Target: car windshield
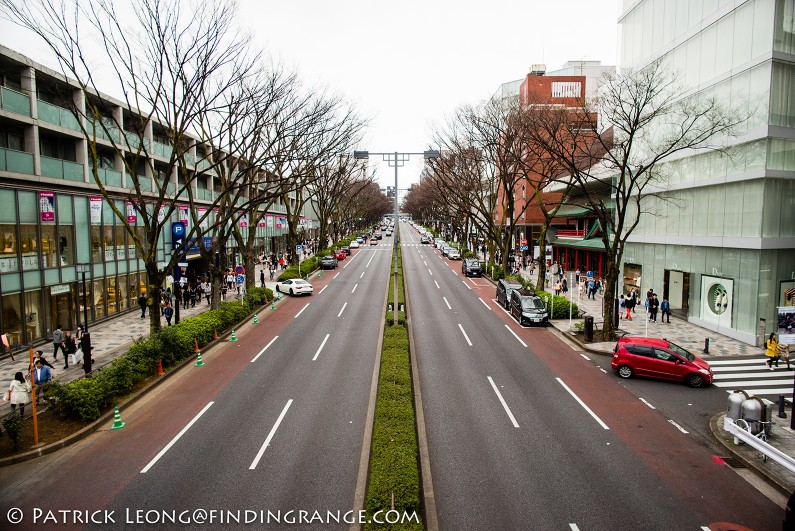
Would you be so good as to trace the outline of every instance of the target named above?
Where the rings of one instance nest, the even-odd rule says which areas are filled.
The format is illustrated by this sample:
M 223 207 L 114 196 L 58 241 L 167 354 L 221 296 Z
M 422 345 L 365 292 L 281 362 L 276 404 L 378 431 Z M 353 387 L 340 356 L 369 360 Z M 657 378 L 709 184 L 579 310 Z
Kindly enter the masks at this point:
M 669 349 L 684 358 L 691 362 L 695 360 L 695 356 L 691 353 L 683 348 L 673 343 L 669 342 Z
M 545 307 L 543 302 L 539 298 L 535 297 L 526 297 L 522 299 L 522 309 L 544 309 Z
M 467 264 L 471 267 L 478 267 L 480 266 L 479 261 L 475 260 L 470 260 Z

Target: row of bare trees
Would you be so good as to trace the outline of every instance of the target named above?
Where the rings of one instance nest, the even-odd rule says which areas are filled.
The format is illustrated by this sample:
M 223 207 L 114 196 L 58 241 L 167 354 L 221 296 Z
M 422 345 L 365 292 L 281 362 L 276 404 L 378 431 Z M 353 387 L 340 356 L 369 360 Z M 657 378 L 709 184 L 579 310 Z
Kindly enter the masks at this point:
M 491 256 L 499 249 L 505 269 L 517 225 L 528 209 L 541 214 L 539 248 L 545 249 L 547 231 L 555 219 L 559 208 L 564 204 L 583 207 L 601 227 L 601 239 L 606 256 L 605 293 L 613 294 L 619 279 L 619 270 L 626 244 L 643 215 L 654 215 L 655 204 L 678 208 L 667 192 L 667 160 L 702 150 L 723 150 L 747 116 L 725 108 L 717 98 L 704 93 L 690 93 L 677 83 L 677 75 L 658 60 L 637 71 L 626 70 L 603 79 L 597 97 L 591 100 L 580 99 L 576 105 L 560 105 L 548 98 L 525 102 L 492 100 L 482 104 L 463 107 L 434 132 L 434 143 L 442 148 L 442 157 L 432 162 L 427 177 L 407 196 L 404 210 L 428 224 L 451 221 L 463 241 L 472 229 L 486 236 Z M 614 307 L 608 303 L 604 312 L 604 339 L 614 339 Z M 537 289 L 543 289 L 546 263 L 541 259 Z
M 220 303 L 219 290 L 227 264 L 224 249 L 236 245 L 242 252 L 247 270 L 254 271 L 256 227 L 275 203 L 286 212 L 289 246 L 299 242 L 301 215 L 309 202 L 317 203 L 322 246 L 329 227 L 337 227 L 355 211 L 357 195 L 372 191 L 373 183 L 346 153 L 351 153 L 367 122 L 341 96 L 303 86 L 294 74 L 271 62 L 253 46 L 251 36 L 242 31 L 233 0 L 185 2 L 178 0 L 132 0 L 121 13 L 114 0 L 0 0 L 0 15 L 36 34 L 56 57 L 63 75 L 78 85 L 63 99 L 75 101 L 71 107 L 88 147 L 88 164 L 96 185 L 128 235 L 146 269 L 152 332 L 159 329 L 159 289 L 189 247 L 210 237 L 212 244 L 198 246 L 210 269 L 215 307 Z M 190 219 L 181 247 L 163 257 L 159 245 L 182 205 L 187 205 Z M 126 194 L 107 190 L 101 175 L 104 161 L 110 159 L 126 176 Z M 142 234 L 116 204 L 123 199 L 133 204 Z M 112 80 L 122 97 L 121 104 L 102 95 Z M 199 188 L 215 190 L 213 195 L 199 194 Z M 240 229 L 243 220 L 250 230 Z

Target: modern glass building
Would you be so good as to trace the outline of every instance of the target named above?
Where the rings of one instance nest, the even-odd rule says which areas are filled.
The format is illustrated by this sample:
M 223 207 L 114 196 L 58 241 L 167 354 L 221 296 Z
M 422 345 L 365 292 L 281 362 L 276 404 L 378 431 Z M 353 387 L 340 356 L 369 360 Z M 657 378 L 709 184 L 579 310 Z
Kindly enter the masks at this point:
M 56 323 L 73 330 L 84 317 L 82 277 L 77 271 L 77 264 L 88 264 L 89 272 L 86 276 L 86 303 L 89 323 L 137 307 L 137 298 L 146 291 L 146 273 L 126 230 L 111 209 L 107 199 L 100 194 L 88 164 L 87 143 L 69 106 L 82 104 L 86 96 L 73 81 L 6 48 L 0 47 L 0 243 L 0 330 L 13 350 L 49 339 Z M 133 182 L 124 173 L 123 161 L 107 139 L 97 138 L 96 145 L 101 162 L 100 176 L 117 208 L 126 213 L 126 195 Z M 256 252 L 286 251 L 286 204 L 275 204 L 258 227 L 241 227 L 241 231 L 257 230 Z M 221 192 L 213 170 L 197 147 L 191 154 L 193 194 L 199 211 L 212 208 L 213 199 Z M 156 170 L 166 167 L 172 150 L 160 134 L 162 126 L 150 122 L 144 134 Z M 182 183 L 175 174 L 154 173 L 147 164 L 139 177 L 142 188 L 151 189 L 154 178 L 164 180 L 175 193 Z M 103 94 L 103 103 L 116 102 L 109 111 L 118 119 L 115 123 L 135 123 L 142 114 Z M 189 279 L 208 270 L 197 248 L 187 253 Z M 171 231 L 166 230 L 158 245 L 158 257 L 164 264 L 172 251 Z M 309 205 L 302 220 L 307 237 L 313 237 L 317 222 Z M 143 238 L 143 223 L 132 210 L 126 219 L 139 227 Z M 187 201 L 172 221 L 187 220 Z M 235 248 L 229 248 L 230 264 L 238 261 Z
M 795 305 L 791 298 L 795 284 L 795 0 L 624 0 L 620 21 L 620 67 L 637 69 L 659 58 L 677 72 L 689 93 L 716 93 L 726 105 L 751 116 L 738 137 L 730 138 L 728 153 L 687 153 L 662 165 L 669 182 L 662 199 L 647 198 L 648 211 L 631 236 L 623 260 L 623 289 L 639 288 L 641 295 L 651 288 L 669 298 L 673 311 L 697 324 L 754 345 L 764 332 L 776 331 L 776 307 Z

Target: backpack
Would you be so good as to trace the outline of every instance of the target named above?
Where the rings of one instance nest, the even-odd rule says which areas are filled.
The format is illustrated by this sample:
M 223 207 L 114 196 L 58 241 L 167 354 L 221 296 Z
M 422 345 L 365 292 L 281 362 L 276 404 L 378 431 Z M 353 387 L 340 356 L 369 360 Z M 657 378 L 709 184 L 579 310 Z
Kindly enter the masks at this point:
M 173 308 L 169 306 L 170 307 L 166 307 L 164 311 L 164 315 L 168 318 L 172 317 L 173 313 Z

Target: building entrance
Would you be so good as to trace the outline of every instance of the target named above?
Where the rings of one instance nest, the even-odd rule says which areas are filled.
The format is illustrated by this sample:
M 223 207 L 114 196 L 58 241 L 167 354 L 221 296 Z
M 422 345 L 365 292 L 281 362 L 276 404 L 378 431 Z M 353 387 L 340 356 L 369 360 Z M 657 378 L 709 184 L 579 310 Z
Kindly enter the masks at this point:
M 60 324 L 63 330 L 73 330 L 75 327 L 73 309 L 72 292 L 58 293 L 51 296 L 52 321 L 51 325 L 53 330 L 56 325 Z
M 683 319 L 687 319 L 689 308 L 690 274 L 685 272 L 670 270 L 665 270 L 663 282 L 663 297 L 667 298 L 670 304 L 672 314 Z

